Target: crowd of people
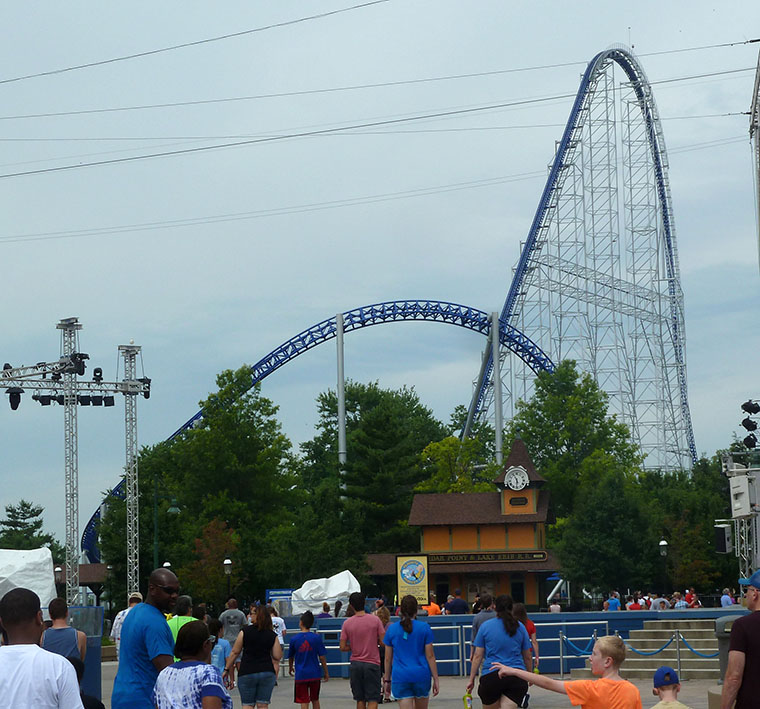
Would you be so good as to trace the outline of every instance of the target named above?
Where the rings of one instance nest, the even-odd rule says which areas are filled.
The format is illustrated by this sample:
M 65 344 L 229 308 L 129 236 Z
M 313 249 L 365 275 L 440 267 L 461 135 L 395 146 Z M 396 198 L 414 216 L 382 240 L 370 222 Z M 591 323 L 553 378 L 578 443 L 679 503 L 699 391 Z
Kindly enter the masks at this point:
M 478 679 L 478 694 L 485 709 L 509 709 L 528 706 L 530 685 L 567 695 L 573 705 L 592 708 L 641 709 L 642 701 L 638 689 L 618 674 L 626 653 L 625 643 L 616 635 L 597 639 L 589 661 L 595 680 L 559 681 L 538 673 L 539 653 L 535 627 L 522 604 L 514 603 L 511 596 L 482 594 L 471 608 L 458 591 L 437 611 L 434 597 L 421 609 L 413 596 L 403 597 L 397 609 L 399 621 L 391 624 L 391 613 L 381 598 L 372 613 L 365 611 L 366 598 L 361 592 L 351 593 L 340 633 L 340 650 L 349 654 L 350 689 L 358 709 L 374 709 L 385 700 L 397 700 L 401 709 L 427 709 L 430 696 L 440 692 L 431 624 L 416 619 L 420 609 L 433 616 L 441 612 L 473 612 L 471 668 L 464 698 L 470 697 Z M 146 596 L 130 594 L 128 607 L 116 617 L 112 634 L 116 641 L 119 663 L 111 698 L 112 709 L 232 709 L 231 689 L 237 686 L 244 709 L 266 709 L 271 702 L 286 646 L 286 625 L 271 606 L 254 604 L 246 615 L 232 597 L 218 619 L 209 617 L 204 606 L 193 606 L 190 596 L 181 596 L 178 578 L 164 567 L 151 573 Z M 3 706 L 102 709 L 102 702 L 79 691 L 86 653 L 86 637 L 68 624 L 68 608 L 63 598 L 49 602 L 50 622 L 43 622 L 39 597 L 28 589 L 15 588 L 0 599 L 0 625 L 4 636 L 0 654 L 0 702 Z M 750 707 L 760 692 L 760 615 L 753 612 L 734 621 L 721 709 Z M 303 709 L 320 709 L 320 685 L 330 679 L 322 635 L 313 631 L 316 618 L 309 610 L 299 617 L 299 630 L 287 644 L 288 671 L 294 680 L 293 701 Z M 683 596 L 677 591 L 668 598 L 652 594 L 632 594 L 623 601 L 615 590 L 608 597 L 605 610 L 698 607 L 699 597 L 690 589 Z M 677 670 L 663 665 L 653 675 L 653 692 L 659 699 L 658 709 L 687 709 L 677 699 L 680 686 Z M 749 611 L 760 611 L 760 571 L 743 581 Z M 332 617 L 328 605 L 318 617 Z M 723 595 L 734 601 L 726 588 Z

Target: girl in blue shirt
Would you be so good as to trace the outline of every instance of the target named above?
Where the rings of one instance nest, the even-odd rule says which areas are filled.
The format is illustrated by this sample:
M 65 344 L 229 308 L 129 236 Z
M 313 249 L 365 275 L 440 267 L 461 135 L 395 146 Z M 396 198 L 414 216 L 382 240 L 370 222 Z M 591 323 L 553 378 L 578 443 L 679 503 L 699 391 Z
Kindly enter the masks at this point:
M 432 678 L 433 696 L 439 693 L 439 680 L 433 646 L 433 635 L 430 626 L 426 623 L 415 620 L 418 608 L 416 599 L 409 594 L 403 598 L 400 605 L 401 621 L 388 626 L 383 641 L 386 647 L 385 660 L 384 691 L 387 699 L 391 693 L 399 702 L 400 709 L 427 709 Z

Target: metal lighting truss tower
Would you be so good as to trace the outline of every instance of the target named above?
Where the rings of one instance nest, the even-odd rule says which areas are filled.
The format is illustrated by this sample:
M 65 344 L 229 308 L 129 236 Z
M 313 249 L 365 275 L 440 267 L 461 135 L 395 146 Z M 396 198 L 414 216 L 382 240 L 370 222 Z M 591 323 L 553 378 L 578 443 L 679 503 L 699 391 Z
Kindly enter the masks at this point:
M 656 105 L 646 76 L 629 50 L 614 47 L 596 56 L 586 70 L 561 141 L 557 144 L 547 183 L 517 267 L 500 319 L 534 341 L 555 364 L 564 359 L 576 359 L 580 370 L 591 374 L 609 397 L 609 410 L 630 427 L 634 439 L 647 456 L 645 465 L 670 470 L 689 468 L 696 456 L 687 397 L 684 351 L 684 313 L 667 170 L 667 158 Z M 502 348 L 501 355 L 505 412 L 513 412 L 517 399 L 527 399 L 533 391 L 534 374 Z M 477 381 L 470 416 L 485 415 L 493 405 L 492 364 L 486 376 Z
M 125 432 L 126 464 L 125 468 L 126 490 L 127 576 L 127 593 L 139 591 L 139 506 L 138 473 L 137 406 L 136 395 L 138 391 L 125 391 Z M 124 362 L 124 382 L 137 382 L 136 362 L 141 347 L 131 344 L 119 346 Z
M 127 509 L 133 511 L 133 516 L 128 515 L 128 549 L 128 593 L 138 589 L 137 516 L 137 435 L 136 396 L 141 395 L 148 399 L 150 393 L 150 378 L 137 378 L 136 360 L 141 348 L 132 344 L 118 347 L 124 358 L 125 373 L 123 381 L 103 382 L 102 369 L 94 368 L 92 381 L 84 381 L 76 378 L 84 374 L 85 361 L 89 356 L 79 352 L 78 332 L 82 327 L 77 318 L 61 319 L 57 326 L 62 334 L 62 357 L 54 362 L 14 368 L 7 364 L 0 372 L 0 385 L 6 386 L 12 409 L 18 408 L 21 396 L 27 388 L 35 391 L 32 398 L 43 406 L 57 403 L 64 406 L 65 529 L 66 571 L 66 600 L 71 606 L 79 602 L 79 510 L 77 405 L 113 406 L 113 395 L 119 393 L 125 395 L 125 408 L 127 476 L 131 483 L 127 497 Z

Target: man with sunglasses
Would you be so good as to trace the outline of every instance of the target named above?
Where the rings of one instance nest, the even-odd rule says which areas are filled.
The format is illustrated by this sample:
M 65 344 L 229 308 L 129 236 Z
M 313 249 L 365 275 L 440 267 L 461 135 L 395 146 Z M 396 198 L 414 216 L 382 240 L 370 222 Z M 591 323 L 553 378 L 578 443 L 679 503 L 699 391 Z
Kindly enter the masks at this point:
M 153 707 L 152 692 L 159 672 L 173 663 L 174 641 L 164 614 L 170 612 L 175 606 L 179 592 L 179 582 L 174 573 L 164 567 L 153 571 L 149 577 L 147 597 L 144 602 L 135 606 L 125 618 L 121 632 L 120 661 L 111 698 L 111 709 L 147 709 Z
M 728 661 L 721 698 L 721 709 L 729 709 L 734 706 L 738 709 L 748 709 L 758 706 L 758 697 L 760 697 L 760 612 L 760 569 L 747 579 L 742 579 L 738 582 L 745 587 L 746 606 L 751 612 L 747 615 L 739 617 L 733 622 L 730 638 Z

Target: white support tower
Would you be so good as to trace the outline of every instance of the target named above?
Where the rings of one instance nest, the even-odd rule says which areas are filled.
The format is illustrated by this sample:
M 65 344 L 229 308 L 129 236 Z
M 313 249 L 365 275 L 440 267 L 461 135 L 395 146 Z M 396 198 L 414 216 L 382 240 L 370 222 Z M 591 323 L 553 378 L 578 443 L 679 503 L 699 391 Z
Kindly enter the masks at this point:
M 750 109 L 750 138 L 752 143 L 753 159 L 754 193 L 757 219 L 758 241 L 759 255 L 760 253 L 760 53 L 758 59 L 758 63 L 755 78 L 752 101 Z
M 69 369 L 62 374 L 64 405 L 64 460 L 65 482 L 65 551 L 66 559 L 65 568 L 66 600 L 68 605 L 78 605 L 80 592 L 79 579 L 79 503 L 78 478 L 77 378 L 75 372 Z M 61 320 L 56 327 L 62 332 L 62 356 L 68 358 L 78 351 L 78 333 L 82 327 L 77 318 L 67 318 Z
M 118 346 L 124 361 L 124 382 L 128 388 L 124 393 L 125 406 L 126 490 L 127 574 L 127 594 L 139 591 L 139 508 L 138 463 L 137 414 L 137 395 L 140 391 L 137 376 L 137 358 L 141 348 L 133 344 Z M 134 383 L 134 392 L 128 389 Z

